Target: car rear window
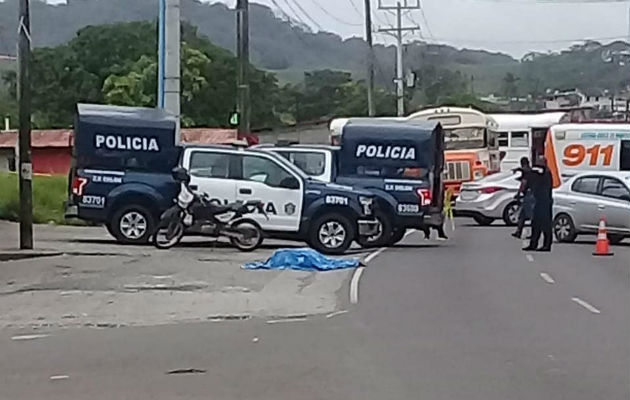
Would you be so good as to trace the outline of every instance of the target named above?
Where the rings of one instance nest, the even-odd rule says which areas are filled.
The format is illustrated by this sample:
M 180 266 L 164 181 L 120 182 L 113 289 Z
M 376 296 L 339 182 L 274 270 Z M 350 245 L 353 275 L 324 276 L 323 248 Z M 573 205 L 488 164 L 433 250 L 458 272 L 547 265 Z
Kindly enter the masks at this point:
M 586 177 L 580 178 L 575 181 L 572 186 L 572 190 L 576 192 L 588 194 L 598 194 L 598 186 L 600 178 L 594 176 L 592 177 Z

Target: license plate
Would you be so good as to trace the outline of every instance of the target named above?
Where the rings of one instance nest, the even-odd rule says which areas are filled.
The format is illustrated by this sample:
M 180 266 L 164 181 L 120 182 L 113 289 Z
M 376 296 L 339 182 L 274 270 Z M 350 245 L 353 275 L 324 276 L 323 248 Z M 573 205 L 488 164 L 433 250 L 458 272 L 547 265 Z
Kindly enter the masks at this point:
M 398 207 L 398 212 L 401 213 L 418 213 L 420 210 L 420 206 L 416 204 L 399 204 Z

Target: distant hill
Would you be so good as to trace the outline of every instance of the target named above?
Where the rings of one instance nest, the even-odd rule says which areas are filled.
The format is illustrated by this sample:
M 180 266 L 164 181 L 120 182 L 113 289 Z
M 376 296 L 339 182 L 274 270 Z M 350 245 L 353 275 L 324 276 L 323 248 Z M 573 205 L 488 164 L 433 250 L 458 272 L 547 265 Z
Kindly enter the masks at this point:
M 415 70 L 422 66 L 433 65 L 461 72 L 471 80 L 471 89 L 478 93 L 501 92 L 503 77 L 509 72 L 517 76 L 520 91 L 543 90 L 547 88 L 586 86 L 599 89 L 616 89 L 629 83 L 630 72 L 616 64 L 607 64 L 602 61 L 601 51 L 607 48 L 629 47 L 624 42 L 603 47 L 592 42 L 588 48 L 578 46 L 559 54 L 533 54 L 530 61 L 521 62 L 508 55 L 480 50 L 459 49 L 449 46 L 416 42 L 406 46 L 406 66 Z M 268 7 L 251 4 L 251 46 L 252 62 L 257 66 L 277 73 L 282 80 L 301 81 L 304 71 L 320 69 L 336 69 L 350 71 L 356 77 L 364 77 L 366 43 L 358 38 L 344 40 L 337 35 L 325 32 L 313 33 L 306 28 L 282 19 Z M 35 46 L 53 46 L 67 42 L 84 26 L 105 24 L 119 21 L 156 20 L 158 0 L 69 0 L 67 5 L 49 5 L 38 0 L 32 3 L 32 33 Z M 232 51 L 235 46 L 235 12 L 222 3 L 209 4 L 194 0 L 182 0 L 182 16 L 218 45 Z M 14 54 L 17 28 L 17 0 L 0 1 L 0 54 Z M 376 78 L 381 85 L 390 85 L 394 72 L 395 49 L 391 46 L 377 45 L 376 49 L 377 67 Z

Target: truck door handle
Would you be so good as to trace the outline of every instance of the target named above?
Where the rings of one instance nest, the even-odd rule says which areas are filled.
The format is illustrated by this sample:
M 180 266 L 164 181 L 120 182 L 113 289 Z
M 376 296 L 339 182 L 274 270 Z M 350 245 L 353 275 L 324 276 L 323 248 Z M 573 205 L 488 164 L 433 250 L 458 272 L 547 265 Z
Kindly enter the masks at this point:
M 574 201 L 570 201 L 569 203 L 571 206 L 575 206 L 577 203 Z
M 240 188 L 239 191 L 240 194 L 249 195 L 253 194 L 252 193 L 252 189 L 248 188 Z
M 602 210 L 606 208 L 605 205 L 601 204 L 599 204 L 598 207 L 599 210 Z
M 198 190 L 198 185 L 189 185 L 189 188 L 194 191 Z

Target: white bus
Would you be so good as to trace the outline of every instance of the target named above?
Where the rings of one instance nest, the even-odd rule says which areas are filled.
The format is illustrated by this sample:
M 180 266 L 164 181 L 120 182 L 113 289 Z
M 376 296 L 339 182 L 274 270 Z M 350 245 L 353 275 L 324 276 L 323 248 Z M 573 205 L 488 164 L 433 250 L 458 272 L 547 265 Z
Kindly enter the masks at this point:
M 448 107 L 440 107 L 416 112 L 407 117 L 407 121 L 429 121 L 440 122 L 444 130 L 445 140 L 445 156 L 446 160 L 445 173 L 445 187 L 454 189 L 455 195 L 459 194 L 462 183 L 480 179 L 500 170 L 500 156 L 497 137 L 497 124 L 492 117 L 472 108 Z
M 559 123 L 566 114 L 565 112 L 547 112 L 549 113 L 529 114 L 493 114 L 489 115 L 498 123 L 498 141 L 501 158 L 500 171 L 508 171 L 519 166 L 521 157 L 530 157 L 533 139 L 533 130 L 541 130 L 546 131 L 552 126 Z

